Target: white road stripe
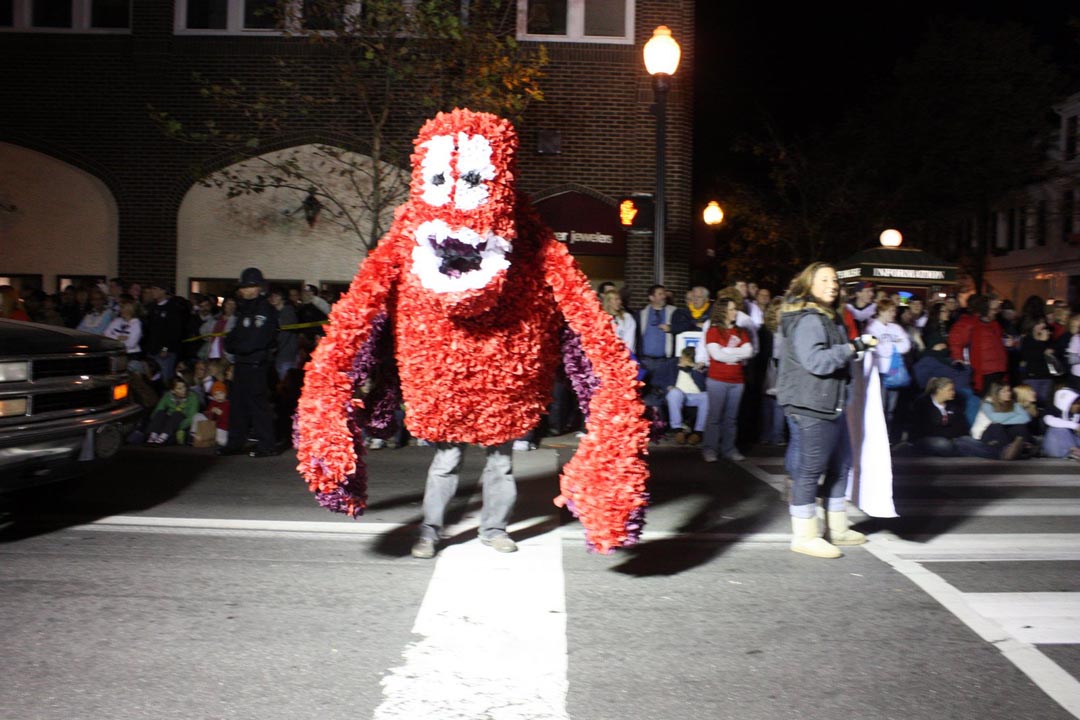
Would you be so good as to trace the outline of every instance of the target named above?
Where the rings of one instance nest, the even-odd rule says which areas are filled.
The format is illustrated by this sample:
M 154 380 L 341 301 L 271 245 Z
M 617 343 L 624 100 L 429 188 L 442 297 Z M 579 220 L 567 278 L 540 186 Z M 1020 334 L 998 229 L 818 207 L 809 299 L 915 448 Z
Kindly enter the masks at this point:
M 258 520 L 219 518 L 197 518 L 118 515 L 102 518 L 86 524 L 74 525 L 66 529 L 83 531 L 156 532 L 190 532 L 209 535 L 268 534 L 283 536 L 294 534 L 299 538 L 306 534 L 322 535 L 376 536 L 401 529 L 401 524 L 367 522 Z M 693 533 L 647 530 L 642 535 L 642 541 L 677 539 L 706 542 L 775 543 L 790 542 L 790 535 L 782 533 Z M 553 531 L 560 539 L 584 542 L 584 534 L 579 525 L 572 524 Z M 508 528 L 511 533 L 531 529 L 540 519 L 533 518 L 514 523 Z M 463 521 L 446 529 L 445 535 L 455 535 L 477 525 Z
M 896 501 L 897 511 L 903 517 L 922 516 L 971 517 L 1033 517 L 1080 516 L 1080 498 L 1026 499 L 1003 499 L 926 500 L 906 501 L 900 499 Z
M 871 544 L 900 559 L 922 562 L 949 561 L 1063 561 L 1080 560 L 1080 534 L 1068 533 L 1022 534 L 991 534 L 957 533 L 934 536 L 912 540 L 901 539 L 889 532 L 880 532 L 872 535 Z
M 964 594 L 937 575 L 916 562 L 899 558 L 891 552 L 886 542 L 871 542 L 863 546 L 866 550 L 904 575 L 956 616 L 985 641 L 992 644 L 1051 698 L 1075 717 L 1080 719 L 1080 681 L 1055 663 L 1031 644 L 1014 638 L 999 624 L 983 616 L 974 610 Z
M 1080 592 L 1013 592 L 1009 593 L 966 593 L 965 597 L 972 608 L 981 615 L 998 623 L 1018 640 L 1033 644 L 1061 644 L 1080 643 Z
M 921 474 L 901 477 L 893 483 L 902 486 L 930 485 L 944 487 L 980 487 L 991 488 L 1014 487 L 1073 487 L 1080 488 L 1080 474 L 1051 474 L 978 476 L 954 474 Z
M 404 662 L 382 679 L 384 699 L 373 715 L 376 720 L 567 720 L 566 697 L 568 687 L 567 672 L 566 614 L 561 539 L 556 531 L 522 541 L 518 554 L 500 554 L 476 541 L 447 547 L 438 554 L 434 572 L 414 626 L 419 639 L 404 650 Z

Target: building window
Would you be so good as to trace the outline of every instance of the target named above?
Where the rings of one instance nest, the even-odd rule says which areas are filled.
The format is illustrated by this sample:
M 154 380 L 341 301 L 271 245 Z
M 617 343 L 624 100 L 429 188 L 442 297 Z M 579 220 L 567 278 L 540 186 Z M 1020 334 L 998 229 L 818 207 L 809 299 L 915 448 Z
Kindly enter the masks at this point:
M 633 44 L 634 0 L 518 0 L 518 36 L 522 39 L 542 40 L 546 42 L 587 42 Z
M 1078 128 L 1078 120 L 1080 117 L 1075 115 L 1066 119 L 1065 123 L 1064 140 L 1064 159 L 1068 161 L 1076 158 L 1077 154 Z
M 280 34 L 281 12 L 282 4 L 277 0 L 175 0 L 175 32 L 179 34 L 245 34 L 249 33 Z M 368 12 L 362 0 L 286 0 L 283 10 L 290 28 L 294 33 L 306 30 L 332 31 L 349 22 L 349 18 L 362 18 L 369 22 Z M 468 0 L 448 4 L 465 21 L 468 15 Z M 417 0 L 400 0 L 407 11 L 416 5 Z
M 1061 205 L 1061 236 L 1062 242 L 1068 243 L 1071 235 L 1075 232 L 1075 191 L 1071 188 L 1064 190 Z
M 1048 213 L 1047 202 L 1044 200 L 1040 200 L 1037 207 L 1035 234 L 1035 241 L 1037 246 L 1045 246 L 1047 241 L 1048 219 Z
M 0 0 L 0 30 L 23 32 L 130 32 L 131 0 Z

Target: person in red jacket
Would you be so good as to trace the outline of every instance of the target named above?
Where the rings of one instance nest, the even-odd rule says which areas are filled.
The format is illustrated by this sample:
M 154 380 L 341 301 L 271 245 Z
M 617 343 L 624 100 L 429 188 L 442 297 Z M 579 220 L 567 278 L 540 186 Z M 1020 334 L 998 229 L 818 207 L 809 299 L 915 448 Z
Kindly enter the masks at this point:
M 1008 365 L 1001 325 L 995 321 L 988 296 L 977 294 L 970 297 L 968 301 L 969 312 L 958 319 L 950 329 L 948 340 L 949 349 L 953 364 L 959 368 L 965 365 L 970 366 L 974 391 L 979 394 L 993 382 L 1003 382 Z M 963 354 L 967 349 L 967 359 Z

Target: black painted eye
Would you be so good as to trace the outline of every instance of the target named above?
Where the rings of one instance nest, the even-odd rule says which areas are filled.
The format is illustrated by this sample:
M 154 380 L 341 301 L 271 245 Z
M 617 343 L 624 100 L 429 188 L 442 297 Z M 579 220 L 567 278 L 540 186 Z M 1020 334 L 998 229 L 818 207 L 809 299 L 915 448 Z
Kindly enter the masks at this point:
M 445 183 L 445 178 L 443 173 L 439 173 L 431 178 L 431 183 L 435 186 L 440 186 Z
M 475 188 L 481 183 L 482 179 L 477 171 L 471 171 L 462 176 L 462 181 L 466 183 L 471 188 Z

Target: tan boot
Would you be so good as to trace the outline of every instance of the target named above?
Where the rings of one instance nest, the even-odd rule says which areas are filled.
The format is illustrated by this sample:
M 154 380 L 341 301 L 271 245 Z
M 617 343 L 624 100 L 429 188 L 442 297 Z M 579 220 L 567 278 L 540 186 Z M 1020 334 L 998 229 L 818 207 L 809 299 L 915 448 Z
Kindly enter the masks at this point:
M 827 515 L 827 520 L 829 541 L 834 545 L 841 546 L 851 546 L 864 544 L 868 541 L 865 535 L 857 531 L 850 529 L 847 515 L 845 511 L 829 511 Z
M 792 523 L 793 537 L 791 543 L 792 551 L 820 558 L 833 559 L 842 557 L 842 553 L 838 549 L 821 537 L 817 517 L 807 519 L 791 517 Z

